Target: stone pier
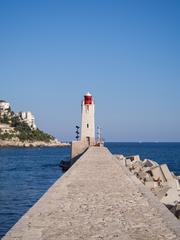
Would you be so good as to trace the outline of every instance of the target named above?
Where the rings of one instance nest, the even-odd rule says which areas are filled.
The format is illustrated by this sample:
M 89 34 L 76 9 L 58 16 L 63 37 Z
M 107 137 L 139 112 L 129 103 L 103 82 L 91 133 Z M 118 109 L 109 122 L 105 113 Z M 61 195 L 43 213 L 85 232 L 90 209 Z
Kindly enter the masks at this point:
M 104 147 L 90 147 L 70 169 L 59 179 L 55 183 L 42 197 L 15 225 L 6 235 L 3 239 L 6 240 L 11 239 L 22 240 L 88 240 L 98 240 L 102 239 L 106 240 L 115 239 L 128 240 L 132 239 L 137 240 L 162 240 L 169 239 L 174 240 L 180 239 L 180 223 L 168 209 L 160 203 L 156 197 L 133 175 L 124 167 L 119 164 L 118 160 Z

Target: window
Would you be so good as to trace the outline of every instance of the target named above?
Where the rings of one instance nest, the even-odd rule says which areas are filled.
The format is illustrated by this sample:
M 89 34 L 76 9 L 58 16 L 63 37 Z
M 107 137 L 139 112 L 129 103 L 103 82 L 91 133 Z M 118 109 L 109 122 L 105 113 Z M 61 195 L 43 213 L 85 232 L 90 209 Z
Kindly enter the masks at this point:
M 89 124 L 87 124 L 87 128 L 89 128 Z

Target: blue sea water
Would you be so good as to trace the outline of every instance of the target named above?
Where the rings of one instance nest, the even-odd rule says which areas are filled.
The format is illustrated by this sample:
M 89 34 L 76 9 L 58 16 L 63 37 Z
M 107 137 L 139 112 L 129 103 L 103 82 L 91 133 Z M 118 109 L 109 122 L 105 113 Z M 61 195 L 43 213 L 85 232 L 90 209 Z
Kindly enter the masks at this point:
M 0 238 L 11 228 L 24 213 L 28 210 L 59 177 L 63 174 L 59 166 L 60 161 L 68 159 L 70 155 L 70 149 L 66 147 L 67 148 L 0 148 Z
M 63 173 L 59 167 L 60 160 L 68 160 L 70 155 L 70 148 L 0 148 L 0 239 L 17 221 L 47 190 Z M 159 163 L 167 163 L 171 171 L 173 171 L 180 175 L 180 143 L 106 143 L 106 145 L 113 154 L 122 154 L 126 156 L 131 155 L 139 154 L 142 160 L 146 158 L 155 160 Z

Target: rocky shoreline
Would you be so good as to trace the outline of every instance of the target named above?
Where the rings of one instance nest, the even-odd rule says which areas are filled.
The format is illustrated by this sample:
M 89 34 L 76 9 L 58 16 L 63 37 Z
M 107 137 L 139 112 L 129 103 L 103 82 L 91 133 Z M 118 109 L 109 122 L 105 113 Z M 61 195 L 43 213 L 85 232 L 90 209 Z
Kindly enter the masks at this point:
M 65 147 L 70 146 L 70 143 L 63 143 L 59 141 L 56 139 L 54 140 L 50 140 L 49 142 L 39 141 L 27 141 L 21 142 L 23 141 L 4 140 L 0 140 L 0 147 Z
M 171 172 L 166 164 L 162 164 L 160 165 L 156 162 L 152 160 L 148 159 L 142 160 L 140 159 L 139 155 L 131 156 L 126 157 L 122 155 L 115 155 L 116 157 L 123 166 L 127 167 L 127 169 L 139 179 L 146 187 L 150 189 L 153 193 L 159 200 L 162 203 L 180 220 L 180 176 L 176 176 L 173 172 Z

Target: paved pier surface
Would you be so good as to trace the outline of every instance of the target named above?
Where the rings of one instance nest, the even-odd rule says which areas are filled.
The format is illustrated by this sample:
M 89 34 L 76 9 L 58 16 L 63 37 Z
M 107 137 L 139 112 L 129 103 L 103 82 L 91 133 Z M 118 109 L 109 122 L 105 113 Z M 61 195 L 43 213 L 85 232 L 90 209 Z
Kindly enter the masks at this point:
M 127 240 L 131 239 L 142 240 L 150 239 L 148 240 L 180 239 L 180 223 L 153 195 L 150 191 L 145 188 L 142 183 L 133 176 L 126 168 L 122 167 L 112 154 L 105 148 L 92 147 L 73 165 L 71 169 L 52 186 L 43 196 L 19 221 L 7 234 L 3 239 L 30 240 L 42 239 L 45 240 L 86 240 L 91 239 L 102 240 L 118 239 Z

